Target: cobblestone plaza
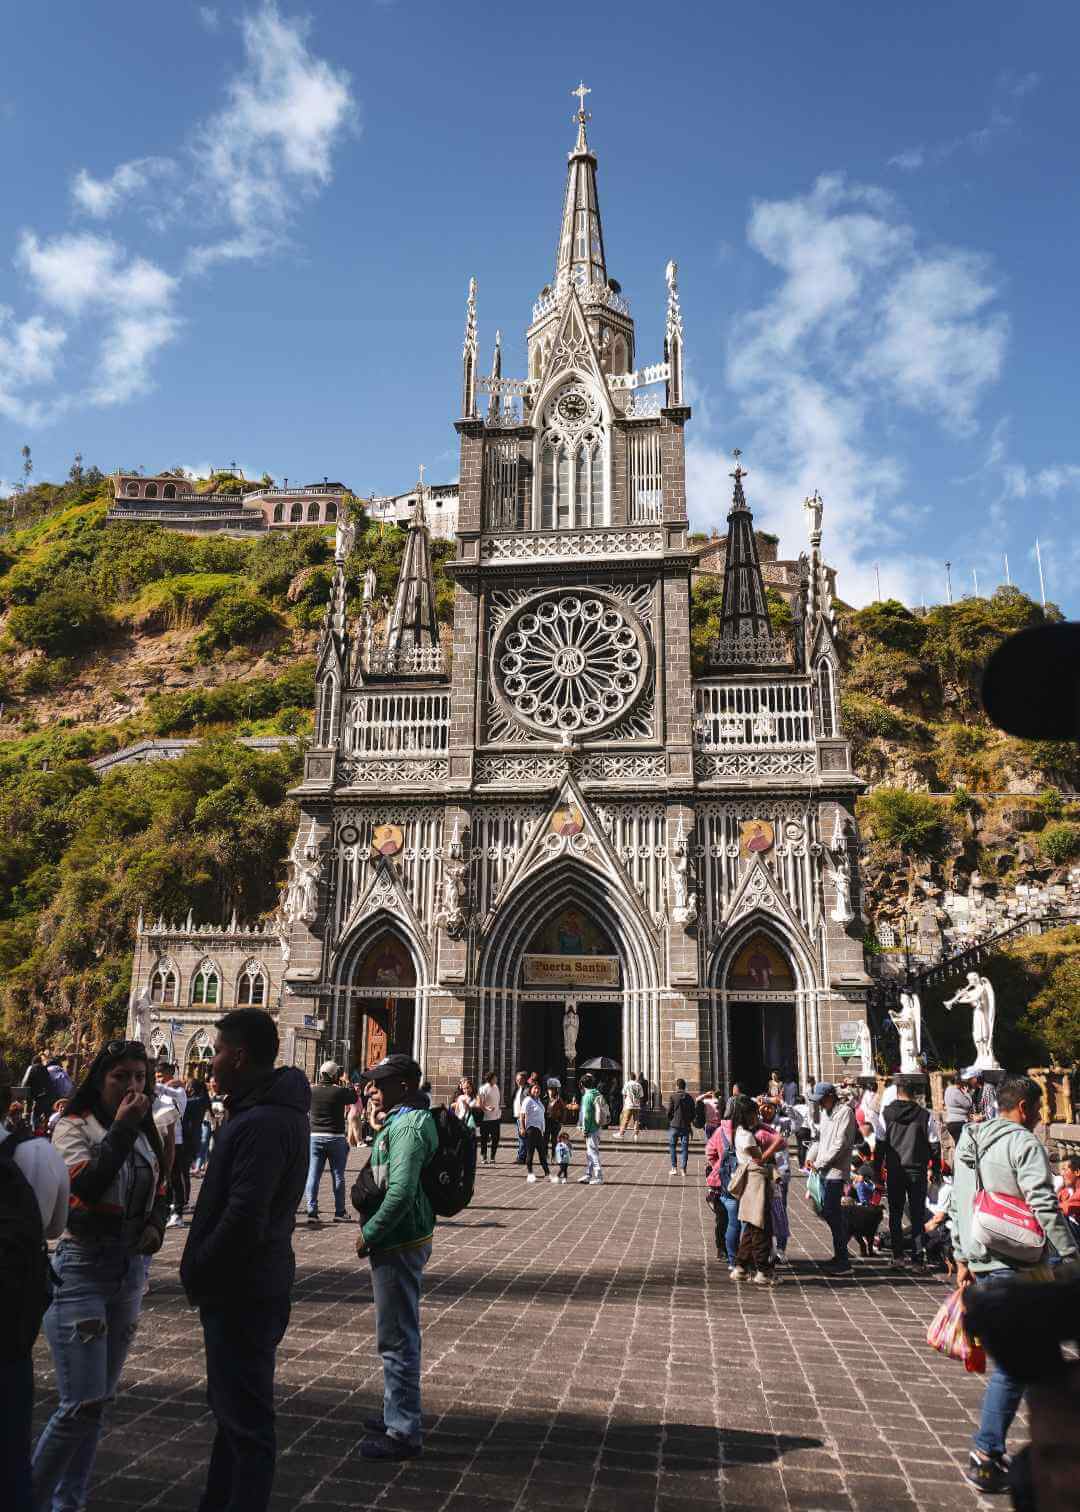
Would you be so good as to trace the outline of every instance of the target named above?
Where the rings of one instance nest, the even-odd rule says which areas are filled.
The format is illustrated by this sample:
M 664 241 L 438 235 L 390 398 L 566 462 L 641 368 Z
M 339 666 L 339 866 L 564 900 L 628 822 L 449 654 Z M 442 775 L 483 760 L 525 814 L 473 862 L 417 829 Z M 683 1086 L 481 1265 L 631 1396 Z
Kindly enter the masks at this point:
M 714 1257 L 711 1213 L 703 1201 L 701 1145 L 692 1152 L 689 1177 L 667 1177 L 668 1159 L 655 1145 L 623 1148 L 608 1140 L 605 1187 L 527 1185 L 507 1151 L 495 1169 L 481 1168 L 475 1202 L 456 1221 L 440 1222 L 425 1280 L 423 1389 L 427 1439 L 422 1459 L 373 1467 L 356 1454 L 363 1419 L 380 1410 L 381 1387 L 368 1268 L 354 1257 L 355 1226 L 297 1227 L 292 1321 L 278 1359 L 279 1457 L 273 1507 L 442 1512 L 682 1512 L 683 1508 L 857 1509 L 959 1512 L 980 1502 L 960 1476 L 984 1383 L 925 1347 L 925 1328 L 945 1293 L 939 1281 L 889 1273 L 885 1261 L 857 1262 L 854 1280 L 829 1280 L 819 1267 L 829 1254 L 828 1233 L 806 1208 L 801 1180 L 792 1184 L 790 1261 L 775 1288 L 733 1284 Z M 215 1427 L 206 1404 L 201 1331 L 179 1288 L 177 1269 L 186 1229 L 169 1229 L 99 1457 L 89 1506 L 95 1512 L 197 1507 Z M 38 1419 L 55 1404 L 48 1350 L 38 1347 Z

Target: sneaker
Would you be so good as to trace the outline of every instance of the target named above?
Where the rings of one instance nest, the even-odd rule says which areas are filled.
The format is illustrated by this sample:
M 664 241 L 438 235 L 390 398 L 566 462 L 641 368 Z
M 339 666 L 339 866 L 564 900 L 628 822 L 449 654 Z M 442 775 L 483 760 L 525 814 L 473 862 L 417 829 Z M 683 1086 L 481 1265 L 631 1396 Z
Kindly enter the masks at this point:
M 614 1131 L 612 1135 L 613 1139 L 622 1139 L 622 1131 Z
M 683 1178 L 685 1178 L 687 1174 L 686 1167 L 680 1168 L 680 1173 Z
M 529 1173 L 526 1177 L 526 1183 L 535 1183 L 537 1179 L 534 1173 Z
M 183 1226 L 184 1221 L 182 1215 L 178 1213 L 172 1213 L 167 1221 L 166 1227 L 172 1228 L 174 1227 Z
M 560 1178 L 556 1175 L 551 1175 L 549 1179 L 550 1179 L 551 1184 L 559 1185 Z
M 590 1183 L 591 1179 L 588 1175 L 584 1175 L 578 1179 L 578 1184 L 585 1184 Z
M 410 1441 L 386 1435 L 368 1437 L 362 1441 L 359 1447 L 360 1457 L 370 1461 L 396 1461 L 409 1459 L 419 1456 L 422 1451 L 422 1444 L 418 1441 Z
M 341 1215 L 335 1215 L 333 1219 L 333 1223 L 351 1223 L 352 1219 L 346 1214 Z
M 676 1175 L 676 1167 L 672 1166 L 668 1173 L 669 1177 Z
M 729 1278 L 734 1281 L 740 1281 L 746 1279 L 748 1274 L 747 1270 L 737 1264 L 729 1270 Z
M 853 1269 L 850 1262 L 842 1262 L 830 1261 L 822 1264 L 822 1268 L 826 1274 L 846 1277 L 852 1275 Z
M 782 1251 L 778 1251 L 775 1257 L 775 1263 L 778 1265 L 783 1265 L 787 1263 L 787 1259 L 786 1252 Z
M 564 1175 L 558 1178 L 559 1184 L 568 1184 L 568 1178 Z
M 1000 1456 L 984 1458 L 973 1451 L 969 1458 L 969 1465 L 962 1473 L 967 1481 L 983 1494 L 992 1495 L 1004 1493 L 1009 1487 L 1009 1477 L 1007 1469 Z
M 589 1184 L 593 1184 L 598 1185 L 604 1184 L 604 1179 L 601 1177 L 588 1178 Z
M 773 1277 L 768 1273 L 761 1271 L 757 1271 L 752 1278 L 752 1283 L 760 1285 L 773 1285 Z

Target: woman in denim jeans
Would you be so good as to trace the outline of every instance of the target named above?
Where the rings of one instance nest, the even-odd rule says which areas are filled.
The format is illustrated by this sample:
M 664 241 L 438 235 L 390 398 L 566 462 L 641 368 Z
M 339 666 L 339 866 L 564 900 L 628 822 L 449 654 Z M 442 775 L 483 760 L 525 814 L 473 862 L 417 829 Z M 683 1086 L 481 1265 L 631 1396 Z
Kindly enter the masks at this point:
M 112 1041 L 97 1055 L 54 1132 L 54 1145 L 66 1163 L 71 1181 L 71 1205 L 67 1227 L 52 1260 L 57 1286 L 43 1324 L 55 1365 L 59 1404 L 38 1440 L 33 1459 L 33 1512 L 76 1512 L 84 1506 L 106 1408 L 111 1401 L 138 1323 L 144 1280 L 143 1257 L 160 1249 L 167 1210 L 162 1146 L 152 1120 L 145 1047 L 138 1042 Z

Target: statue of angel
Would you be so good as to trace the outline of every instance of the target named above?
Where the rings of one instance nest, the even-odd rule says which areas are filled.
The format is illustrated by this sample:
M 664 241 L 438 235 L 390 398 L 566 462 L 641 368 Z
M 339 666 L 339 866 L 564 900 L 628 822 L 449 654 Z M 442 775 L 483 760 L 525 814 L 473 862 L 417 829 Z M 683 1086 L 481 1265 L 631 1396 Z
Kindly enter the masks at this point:
M 948 1010 L 958 1003 L 964 1003 L 972 1007 L 972 1035 L 976 1052 L 974 1064 L 977 1069 L 998 1069 L 997 1063 L 993 1053 L 993 1040 L 996 1012 L 996 999 L 993 986 L 989 979 L 972 970 L 967 973 L 967 985 L 959 990 L 952 998 L 945 1001 L 944 1005 Z
M 835 890 L 835 898 L 834 907 L 830 916 L 833 921 L 842 924 L 850 923 L 854 918 L 851 901 L 850 865 L 846 856 L 841 854 L 836 863 L 828 872 L 829 880 Z
M 321 871 L 321 861 L 315 823 L 314 819 L 306 840 L 301 844 L 299 830 L 290 855 L 290 874 L 282 905 L 284 916 L 289 923 L 299 922 L 310 923 L 317 917 L 319 880 Z
M 149 1041 L 149 1019 L 151 1003 L 151 996 L 147 989 L 143 987 L 132 1000 L 130 1013 L 131 1033 L 129 1037 L 146 1045 Z
M 342 513 L 337 520 L 335 542 L 335 561 L 340 563 L 345 561 L 352 552 L 356 535 L 356 525 Z
M 874 1066 L 871 1033 L 868 1023 L 864 1020 L 859 1023 L 858 1041 L 859 1040 L 861 1068 L 863 1076 L 873 1076 L 875 1071 Z
M 463 906 L 463 890 L 462 881 L 464 873 L 464 866 L 446 863 L 444 867 L 441 889 L 441 904 L 436 916 L 435 922 L 442 925 L 453 938 L 458 938 L 465 929 L 466 921 Z
M 900 1042 L 900 1074 L 918 1074 L 922 1068 L 918 1058 L 921 1048 L 921 1004 L 918 993 L 906 988 L 900 995 L 900 1013 L 890 1011 L 889 1016 L 897 1030 Z

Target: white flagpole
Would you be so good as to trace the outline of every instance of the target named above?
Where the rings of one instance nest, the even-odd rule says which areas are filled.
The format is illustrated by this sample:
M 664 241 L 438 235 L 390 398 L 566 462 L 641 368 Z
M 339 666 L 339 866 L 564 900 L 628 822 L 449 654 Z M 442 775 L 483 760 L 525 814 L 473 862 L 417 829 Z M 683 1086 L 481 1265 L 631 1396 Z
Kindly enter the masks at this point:
M 876 598 L 879 602 L 881 599 L 881 589 L 879 564 L 875 563 Z
M 951 562 L 945 561 L 946 589 L 947 603 L 951 605 L 953 601 L 952 596 L 951 567 Z
M 1005 582 L 1007 586 L 1011 586 L 1011 582 L 1009 565 L 1008 554 L 1004 553 L 1004 566 Z
M 974 591 L 975 598 L 979 596 L 979 587 L 977 569 L 973 569 Z
M 1035 544 L 1035 550 L 1038 568 L 1040 587 L 1041 604 L 1044 610 L 1046 606 L 1046 595 L 1044 574 L 1039 540 L 1036 537 Z

